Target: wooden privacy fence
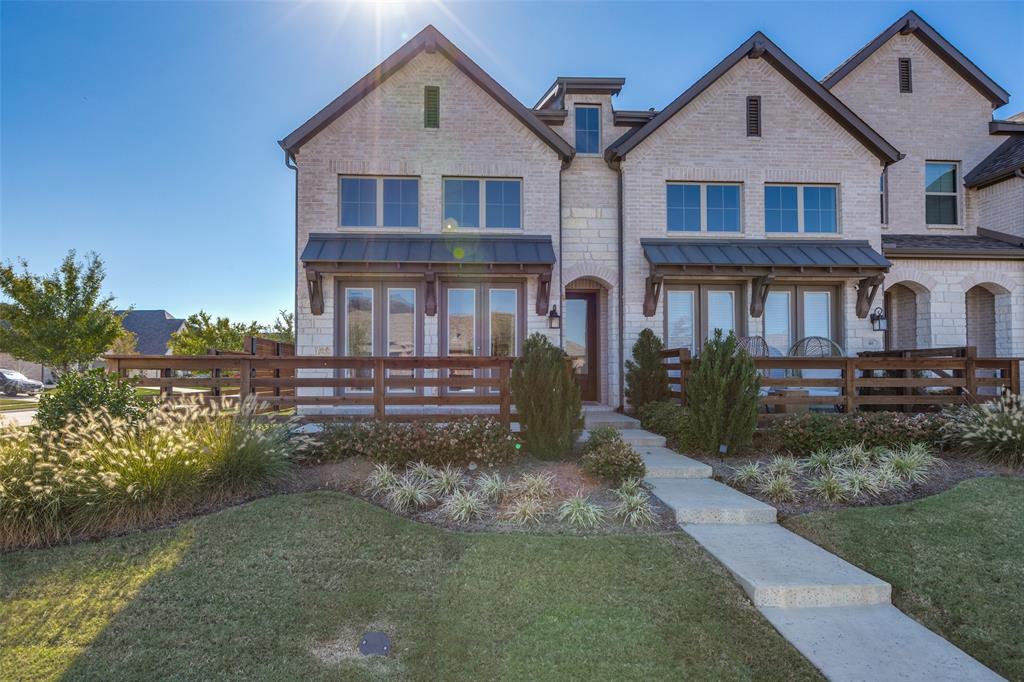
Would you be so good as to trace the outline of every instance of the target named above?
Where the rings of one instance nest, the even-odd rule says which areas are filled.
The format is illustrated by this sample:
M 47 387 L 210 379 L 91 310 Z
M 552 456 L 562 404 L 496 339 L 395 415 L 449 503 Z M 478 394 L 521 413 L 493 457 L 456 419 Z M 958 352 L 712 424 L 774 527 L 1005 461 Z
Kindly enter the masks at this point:
M 165 397 L 171 397 L 174 388 L 203 389 L 205 399 L 218 402 L 237 401 L 238 397 L 226 393 L 237 391 L 238 396 L 257 395 L 261 401 L 276 409 L 296 407 L 351 407 L 357 409 L 309 417 L 320 419 L 367 419 L 448 421 L 454 419 L 485 415 L 495 417 L 508 426 L 512 420 L 510 380 L 513 357 L 338 357 L 226 354 L 199 356 L 130 355 L 104 355 L 108 370 L 127 377 L 136 370 L 160 370 L 160 378 L 145 377 L 139 380 L 139 386 L 159 388 Z M 389 408 L 411 408 L 415 411 L 397 411 Z
M 761 374 L 762 402 L 770 416 L 808 409 L 809 406 L 823 406 L 850 413 L 863 408 L 893 410 L 921 411 L 948 404 L 961 404 L 993 399 L 1004 389 L 1020 393 L 1020 358 L 977 358 L 972 347 L 961 355 L 950 354 L 948 349 L 936 349 L 938 357 L 924 353 L 904 356 L 822 357 L 754 357 L 754 364 Z M 670 374 L 671 396 L 685 403 L 687 379 L 693 368 L 693 359 L 687 348 L 662 350 L 663 361 Z

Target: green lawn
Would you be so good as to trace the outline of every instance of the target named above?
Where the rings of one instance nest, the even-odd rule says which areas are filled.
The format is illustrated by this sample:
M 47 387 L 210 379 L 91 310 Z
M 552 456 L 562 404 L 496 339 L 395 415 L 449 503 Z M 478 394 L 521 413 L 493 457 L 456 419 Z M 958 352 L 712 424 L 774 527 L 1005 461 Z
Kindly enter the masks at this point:
M 8 411 L 34 409 L 36 408 L 36 403 L 23 400 L 18 400 L 7 398 L 0 398 L 0 411 Z
M 1024 629 L 1020 628 L 1024 609 L 1024 480 L 1003 478 L 969 480 L 942 494 L 898 506 L 854 509 L 810 514 L 788 520 L 786 526 L 892 584 L 894 604 L 1009 679 L 1024 680 Z
M 395 679 L 442 680 L 686 679 L 691 680 L 819 679 L 816 671 L 763 620 L 732 581 L 683 535 L 574 537 L 455 533 L 413 523 L 340 493 L 322 492 L 268 498 L 171 528 L 67 547 L 0 555 L 0 670 L 4 679 L 202 680 Z M 384 661 L 351 658 L 357 635 L 372 626 L 393 632 L 396 655 Z

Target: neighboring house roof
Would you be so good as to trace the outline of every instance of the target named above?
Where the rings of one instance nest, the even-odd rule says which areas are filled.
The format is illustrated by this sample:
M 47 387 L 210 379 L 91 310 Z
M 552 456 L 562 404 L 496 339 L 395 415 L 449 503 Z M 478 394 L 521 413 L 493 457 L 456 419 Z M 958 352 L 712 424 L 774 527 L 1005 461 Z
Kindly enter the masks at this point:
M 312 233 L 300 257 L 304 263 L 335 262 L 418 264 L 470 264 L 553 265 L 556 261 L 550 236 L 504 235 L 500 236 L 460 235 L 372 235 L 341 233 Z
M 906 35 L 913 34 L 933 52 L 990 101 L 994 109 L 1009 102 L 1009 94 L 925 21 L 915 11 L 909 11 L 825 77 L 822 82 L 829 90 L 834 86 L 898 33 Z
M 129 311 L 116 311 L 120 315 L 124 315 L 122 323 L 125 330 L 135 334 L 137 339 L 136 350 L 139 354 L 150 355 L 162 355 L 167 353 L 171 335 L 179 330 L 185 324 L 185 320 L 175 318 L 165 310 L 131 310 Z
M 819 107 L 885 163 L 893 163 L 902 158 L 899 151 L 810 75 L 761 32 L 757 32 L 637 131 L 634 135 L 624 136 L 611 145 L 606 151 L 605 158 L 610 161 L 620 159 L 681 110 L 744 58 L 764 58 Z
M 1014 260 L 1024 260 L 1024 238 L 1014 236 L 989 230 L 979 229 L 979 235 L 893 234 L 882 235 L 883 253 L 888 257 L 902 257 L 981 260 L 987 259 Z
M 964 177 L 964 184 L 970 188 L 975 188 L 996 183 L 1011 177 L 1024 170 L 1024 135 L 1013 135 L 1006 140 L 969 172 Z
M 669 266 L 681 268 L 747 268 L 769 270 L 797 271 L 814 270 L 818 274 L 823 270 L 833 271 L 838 275 L 850 272 L 875 272 L 887 270 L 890 266 L 889 261 L 871 247 L 867 241 L 860 240 L 754 239 L 657 238 L 640 240 L 645 257 L 653 268 Z
M 574 154 L 572 146 L 546 125 L 529 109 L 521 103 L 434 27 L 430 24 L 305 123 L 278 143 L 289 154 L 295 154 L 302 146 L 326 127 L 360 101 L 421 52 L 439 52 L 446 57 L 467 76 L 492 97 L 516 118 L 545 142 L 564 160 L 570 160 Z

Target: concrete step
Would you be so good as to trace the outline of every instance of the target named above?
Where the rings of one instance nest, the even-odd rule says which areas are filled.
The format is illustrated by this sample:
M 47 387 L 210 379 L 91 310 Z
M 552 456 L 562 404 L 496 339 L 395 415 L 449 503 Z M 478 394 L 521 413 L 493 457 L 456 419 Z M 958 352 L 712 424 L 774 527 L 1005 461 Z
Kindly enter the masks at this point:
M 619 430 L 630 429 L 640 429 L 640 421 L 627 415 L 612 411 L 589 411 L 585 413 L 585 428 L 590 429 L 601 427 L 611 427 Z
M 710 553 L 731 571 L 757 607 L 824 607 L 889 604 L 891 595 L 891 586 L 805 539 L 775 524 L 715 525 L 683 525 L 683 530 L 694 538 Z
M 815 608 L 784 608 L 770 607 L 760 609 L 770 623 L 832 682 L 862 682 L 882 680 L 898 680 L 902 682 L 977 682 L 1003 679 L 968 655 L 890 605 Z
M 625 442 L 630 444 L 635 448 L 654 446 L 664 447 L 666 442 L 664 437 L 649 432 L 641 429 L 622 429 L 620 434 Z M 581 434 L 579 441 L 583 443 L 589 440 L 589 430 L 584 430 Z
M 695 478 L 691 479 L 647 476 L 644 481 L 652 486 L 653 493 L 674 510 L 678 523 L 713 524 L 770 524 L 776 521 L 776 509 L 709 478 Z
M 637 449 L 646 466 L 648 478 L 678 478 L 682 479 L 705 478 L 710 478 L 713 472 L 712 468 L 708 465 L 680 454 L 666 447 L 646 446 Z

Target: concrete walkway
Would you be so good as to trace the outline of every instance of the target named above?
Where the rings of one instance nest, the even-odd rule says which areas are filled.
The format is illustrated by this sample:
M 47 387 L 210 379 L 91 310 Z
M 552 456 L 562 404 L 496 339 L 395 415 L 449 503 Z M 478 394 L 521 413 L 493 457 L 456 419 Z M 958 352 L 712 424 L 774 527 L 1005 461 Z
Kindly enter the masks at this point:
M 652 490 L 674 512 L 681 529 L 697 541 L 732 573 L 751 599 L 773 626 L 829 679 L 835 682 L 928 681 L 959 681 L 1002 680 L 994 672 L 892 606 L 890 585 L 776 524 L 776 509 L 711 478 L 711 467 L 667 449 L 663 438 L 641 429 L 637 420 L 602 407 L 586 406 L 586 427 L 613 426 L 640 452 L 649 470 L 645 480 Z

